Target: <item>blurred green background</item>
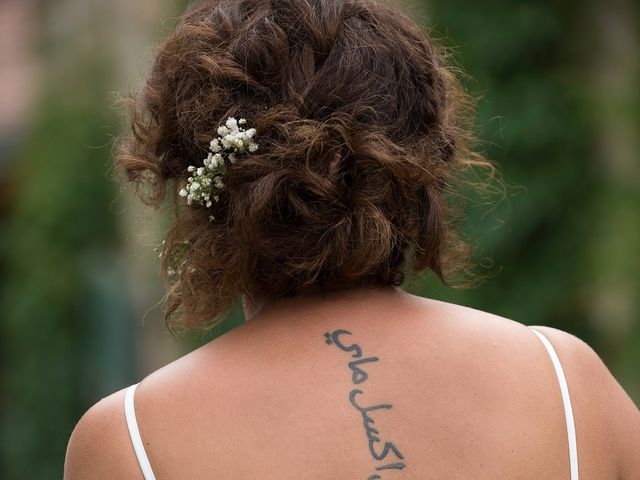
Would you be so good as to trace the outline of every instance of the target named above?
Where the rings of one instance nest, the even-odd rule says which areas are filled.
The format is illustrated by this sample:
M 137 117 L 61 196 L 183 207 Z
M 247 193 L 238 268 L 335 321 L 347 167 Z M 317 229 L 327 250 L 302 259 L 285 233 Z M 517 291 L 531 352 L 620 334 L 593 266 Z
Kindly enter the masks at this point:
M 160 302 L 162 295 L 154 249 L 167 225 L 161 214 L 143 209 L 128 190 L 108 178 L 114 137 L 122 133 L 123 117 L 115 104 L 116 94 L 136 87 L 149 65 L 153 48 L 166 34 L 186 2 L 166 0 L 2 0 L 0 6 L 0 477 L 4 479 L 60 479 L 67 440 L 79 416 L 101 397 L 130 384 L 208 339 L 199 338 L 173 339 L 163 327 Z M 467 290 L 447 289 L 429 277 L 407 289 L 419 294 L 482 309 L 525 323 L 553 325 L 575 334 L 592 345 L 636 402 L 640 401 L 640 38 L 639 4 L 631 0 L 552 1 L 539 0 L 467 2 L 460 0 L 413 0 L 409 11 L 444 44 L 453 47 L 458 64 L 470 75 L 465 86 L 479 97 L 477 125 L 485 154 L 501 166 L 505 180 L 513 187 L 505 200 L 492 207 L 479 202 L 470 203 L 467 236 L 478 242 L 478 262 L 489 265 L 490 278 L 478 288 Z M 231 328 L 243 319 L 237 307 L 224 328 Z

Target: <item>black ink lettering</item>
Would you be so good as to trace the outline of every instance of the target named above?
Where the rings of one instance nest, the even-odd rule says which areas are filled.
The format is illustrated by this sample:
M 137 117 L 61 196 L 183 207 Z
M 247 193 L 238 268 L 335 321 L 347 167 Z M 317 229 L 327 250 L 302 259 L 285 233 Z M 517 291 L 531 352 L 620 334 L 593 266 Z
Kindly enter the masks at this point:
M 358 358 L 362 357 L 362 351 L 360 347 L 355 343 L 349 346 L 345 346 L 340 340 L 340 335 L 352 335 L 350 331 L 340 329 L 335 331 L 330 334 L 330 341 L 326 333 L 324 337 L 328 339 L 324 341 L 328 344 L 335 344 L 339 348 L 345 352 L 357 352 L 352 355 L 353 358 Z
M 385 442 L 382 450 L 380 453 L 376 451 L 375 444 L 380 442 L 377 429 L 373 428 L 374 421 L 369 415 L 370 412 L 380 409 L 392 409 L 392 404 L 381 404 L 368 407 L 361 407 L 356 401 L 356 396 L 363 393 L 361 390 L 355 389 L 350 392 L 350 400 L 353 406 L 362 413 L 366 433 L 368 438 L 370 453 L 377 460 L 384 460 L 391 450 L 398 459 L 403 459 L 402 455 L 396 447 L 390 442 Z
M 357 366 L 364 363 L 379 361 L 379 357 L 369 357 L 363 359 L 355 360 L 349 363 L 349 367 L 352 371 L 352 380 L 354 384 L 360 384 L 367 380 L 368 374 Z
M 402 455 L 398 450 L 393 443 L 389 442 L 385 442 L 381 453 L 377 453 L 375 450 L 375 443 L 379 442 L 378 438 L 374 439 L 370 439 L 369 443 L 370 451 L 373 457 L 378 460 L 384 460 L 391 450 L 398 459 L 403 459 Z
M 376 448 L 381 441 L 379 437 L 379 432 L 374 426 L 376 421 L 370 416 L 370 412 L 382 409 L 391 409 L 393 405 L 384 403 L 366 407 L 362 406 L 356 401 L 356 397 L 363 394 L 362 390 L 354 389 L 349 393 L 349 398 L 352 405 L 361 413 L 371 455 L 375 460 L 382 461 L 391 453 L 400 460 L 404 459 L 403 455 L 392 442 L 384 442 L 380 452 Z M 326 344 L 331 345 L 335 345 L 341 350 L 348 353 L 352 353 L 351 357 L 359 360 L 350 361 L 348 365 L 352 373 L 352 380 L 353 384 L 358 385 L 364 383 L 368 378 L 368 373 L 359 366 L 363 364 L 376 362 L 380 359 L 377 357 L 370 357 L 362 358 L 363 354 L 361 347 L 355 343 L 346 346 L 339 338 L 343 335 L 352 335 L 352 333 L 346 330 L 339 329 L 330 333 L 328 332 L 324 334 Z M 401 470 L 405 468 L 406 464 L 402 462 L 395 462 L 375 467 L 376 471 L 389 470 Z M 368 480 L 381 480 L 380 475 L 375 474 L 368 476 Z
M 390 469 L 396 469 L 401 470 L 405 468 L 407 466 L 403 463 L 399 462 L 382 466 L 374 468 L 378 471 Z

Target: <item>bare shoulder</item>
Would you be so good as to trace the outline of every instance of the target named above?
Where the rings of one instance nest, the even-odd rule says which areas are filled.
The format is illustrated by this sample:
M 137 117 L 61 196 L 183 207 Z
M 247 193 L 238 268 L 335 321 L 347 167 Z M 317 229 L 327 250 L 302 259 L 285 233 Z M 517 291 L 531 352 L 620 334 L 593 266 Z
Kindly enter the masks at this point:
M 586 425 L 596 431 L 606 446 L 608 454 L 617 456 L 621 466 L 620 479 L 640 478 L 640 411 L 594 349 L 579 337 L 556 328 L 537 325 L 533 327 L 545 335 L 556 351 L 566 375 L 573 403 L 577 405 L 575 411 L 577 426 Z
M 591 392 L 595 400 L 601 400 L 611 414 L 611 421 L 620 418 L 620 423 L 635 422 L 636 435 L 640 435 L 640 412 L 629 396 L 618 382 L 600 357 L 590 345 L 575 335 L 553 327 L 537 325 L 533 327 L 544 334 L 553 346 L 560 358 L 564 370 L 574 377 L 574 382 L 578 387 Z M 626 418 L 622 415 L 625 413 L 629 414 Z
M 544 334 L 556 351 L 567 376 L 571 376 L 575 387 L 584 390 L 589 396 L 594 407 L 598 401 L 603 410 L 610 415 L 612 422 L 622 423 L 629 427 L 630 422 L 635 428 L 631 433 L 636 435 L 635 439 L 640 441 L 640 411 L 594 349 L 587 343 L 575 335 L 554 327 L 538 325 L 527 326 L 511 319 L 480 310 L 455 304 L 428 299 L 425 300 L 458 320 L 462 319 L 463 328 L 469 328 L 473 333 L 486 332 L 487 337 L 504 336 L 515 345 L 526 345 L 528 350 L 540 352 L 539 340 L 531 340 L 535 337 L 529 326 Z
M 530 341 L 534 334 L 522 323 L 490 312 L 454 303 L 413 295 L 408 295 L 412 300 L 423 307 L 426 311 L 431 313 L 428 317 L 435 315 L 439 318 L 447 318 L 451 320 L 450 324 L 457 330 L 463 330 L 474 336 L 474 338 L 488 340 L 492 338 L 499 338 L 513 344 L 536 345 Z
M 86 411 L 73 430 L 68 443 L 64 468 L 64 480 L 81 480 L 90 479 L 95 480 L 119 478 L 138 478 L 140 474 L 135 455 L 129 436 L 124 415 L 124 402 L 125 390 L 123 389 L 103 398 Z
M 597 353 L 588 343 L 573 334 L 548 326 L 530 325 L 546 337 L 552 345 L 559 358 L 567 379 L 576 422 L 579 449 L 594 475 L 599 478 L 605 478 L 604 469 L 606 464 L 616 463 L 620 479 L 640 478 L 640 411 Z M 531 362 L 550 361 L 542 345 L 528 326 L 505 317 L 463 306 L 429 299 L 425 299 L 426 304 L 455 319 L 456 328 L 464 331 L 485 344 L 500 342 L 508 344 L 521 356 Z

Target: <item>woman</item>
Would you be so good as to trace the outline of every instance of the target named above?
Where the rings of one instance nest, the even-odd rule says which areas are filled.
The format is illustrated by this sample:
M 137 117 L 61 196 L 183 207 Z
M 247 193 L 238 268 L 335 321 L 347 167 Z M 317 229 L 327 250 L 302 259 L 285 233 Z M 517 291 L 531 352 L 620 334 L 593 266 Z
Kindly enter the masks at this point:
M 471 149 L 466 99 L 440 53 L 418 25 L 397 10 L 372 0 L 204 0 L 192 6 L 160 50 L 140 98 L 132 104 L 132 139 L 124 145 L 116 161 L 147 202 L 158 206 L 167 195 L 177 200 L 175 222 L 164 241 L 161 257 L 168 289 L 167 321 L 173 329 L 208 329 L 221 319 L 238 298 L 244 299 L 245 324 L 97 403 L 81 418 L 70 439 L 65 466 L 66 480 L 119 478 L 170 479 L 436 479 L 640 479 L 640 412 L 590 347 L 574 336 L 549 327 L 529 327 L 489 313 L 412 295 L 399 288 L 406 276 L 431 269 L 446 283 L 455 269 L 464 271 L 467 248 L 452 232 L 465 170 L 492 165 Z

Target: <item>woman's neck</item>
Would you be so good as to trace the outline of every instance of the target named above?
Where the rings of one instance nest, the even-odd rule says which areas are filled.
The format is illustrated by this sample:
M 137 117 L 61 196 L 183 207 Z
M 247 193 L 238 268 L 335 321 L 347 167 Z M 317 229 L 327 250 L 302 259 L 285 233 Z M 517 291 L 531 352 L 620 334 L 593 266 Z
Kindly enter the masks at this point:
M 265 316 L 280 316 L 290 312 L 306 309 L 313 309 L 327 307 L 334 307 L 345 303 L 364 302 L 382 298 L 399 298 L 409 295 L 399 287 L 389 285 L 387 286 L 355 287 L 320 293 L 306 293 L 291 297 L 251 299 L 243 294 L 242 303 L 245 317 L 245 321 L 254 321 Z

